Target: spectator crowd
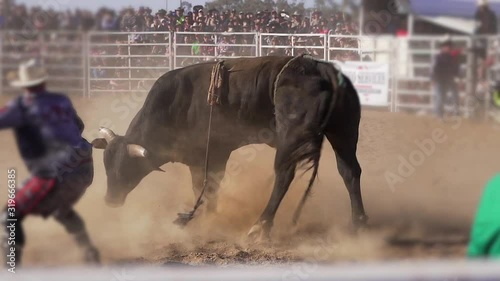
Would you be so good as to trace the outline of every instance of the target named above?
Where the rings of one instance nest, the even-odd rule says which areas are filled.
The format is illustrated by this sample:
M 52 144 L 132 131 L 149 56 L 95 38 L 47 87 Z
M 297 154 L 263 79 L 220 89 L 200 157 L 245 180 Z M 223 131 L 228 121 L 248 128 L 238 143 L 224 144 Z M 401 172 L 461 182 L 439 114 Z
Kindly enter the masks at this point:
M 1 29 L 44 31 L 48 30 L 85 31 L 93 30 L 110 31 L 125 31 L 129 32 L 152 31 L 234 32 L 292 33 L 327 33 L 331 30 L 344 35 L 357 34 L 358 30 L 357 22 L 353 21 L 350 15 L 340 12 L 329 15 L 323 15 L 321 11 L 313 11 L 310 17 L 303 15 L 297 11 L 290 13 L 286 11 L 260 11 L 246 12 L 233 10 L 221 11 L 213 9 L 207 11 L 201 6 L 194 6 L 192 10 L 186 13 L 183 8 L 168 12 L 162 8 L 154 14 L 150 8 L 142 7 L 135 9 L 130 7 L 119 11 L 103 8 L 95 13 L 78 9 L 74 11 L 56 11 L 52 9 L 44 9 L 37 7 L 28 8 L 24 5 L 13 5 L 8 6 L 8 11 L 4 11 L 3 19 L 0 23 Z
M 232 10 L 219 11 L 215 9 L 208 10 L 199 5 L 187 11 L 182 8 L 178 8 L 172 11 L 161 9 L 155 12 L 145 6 L 135 9 L 130 7 L 119 11 L 103 8 L 95 13 L 85 10 L 59 11 L 37 7 L 28 7 L 11 3 L 0 22 L 0 26 L 2 30 L 29 31 L 42 34 L 46 31 L 64 31 L 68 33 L 94 31 L 113 32 L 120 31 L 130 33 L 126 35 L 92 35 L 95 41 L 106 45 L 92 47 L 90 65 L 92 78 L 96 78 L 95 87 L 118 90 L 139 87 L 144 81 L 133 79 L 161 75 L 170 64 L 169 59 L 172 51 L 177 52 L 173 66 L 177 67 L 225 56 L 256 56 L 256 36 L 249 33 L 257 32 L 270 34 L 262 38 L 262 55 L 275 55 L 279 54 L 296 55 L 302 52 L 306 52 L 323 59 L 325 55 L 325 39 L 324 34 L 357 35 L 359 31 L 358 23 L 348 14 L 338 12 L 326 15 L 321 11 L 310 11 L 307 15 L 297 11 L 286 11 L 268 10 L 247 12 Z M 330 45 L 340 48 L 356 48 L 358 43 L 356 39 L 338 38 Z M 331 57 L 338 60 L 357 59 L 357 52 L 349 51 L 332 51 Z M 30 50 L 21 50 L 21 45 L 12 45 L 16 51 L 36 53 L 41 45 L 34 40 L 25 46 Z M 172 38 L 177 44 L 176 50 L 170 49 L 169 32 L 175 33 Z M 70 35 L 59 35 L 53 38 L 58 41 L 71 40 Z M 27 38 L 7 37 L 10 42 Z M 203 34 L 213 32 L 220 35 Z

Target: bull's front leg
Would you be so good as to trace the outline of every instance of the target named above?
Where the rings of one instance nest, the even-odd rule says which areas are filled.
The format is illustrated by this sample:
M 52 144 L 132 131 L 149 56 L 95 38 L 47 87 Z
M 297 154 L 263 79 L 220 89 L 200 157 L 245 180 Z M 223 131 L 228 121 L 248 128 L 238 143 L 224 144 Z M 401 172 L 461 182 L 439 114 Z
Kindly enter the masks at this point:
M 217 209 L 218 191 L 222 179 L 224 175 L 225 169 L 220 170 L 214 170 L 212 169 L 208 170 L 206 186 L 204 187 L 205 180 L 205 171 L 204 167 L 194 166 L 189 166 L 192 178 L 192 186 L 194 194 L 194 205 L 202 193 L 203 187 L 205 189 L 202 200 L 206 206 L 206 210 L 210 213 L 215 213 Z
M 197 200 L 203 191 L 202 201 L 203 200 L 206 210 L 210 213 L 215 213 L 217 210 L 218 192 L 221 182 L 225 175 L 226 167 L 227 162 L 231 153 L 231 150 L 226 151 L 214 150 L 210 157 L 209 162 L 207 167 L 202 165 L 190 166 L 190 169 L 192 177 L 193 190 L 195 195 L 195 200 Z M 204 171 L 206 167 L 208 172 Z
M 194 195 L 194 203 L 196 203 L 196 201 L 199 197 L 200 196 L 203 185 L 204 179 L 204 171 L 203 167 L 195 166 L 189 166 L 190 172 L 191 172 L 192 182 L 192 187 Z
M 189 165 L 192 176 L 193 190 L 196 198 L 194 207 L 189 213 L 179 213 L 177 218 L 173 223 L 183 226 L 187 225 L 196 215 L 200 206 L 197 201 L 203 202 L 203 209 L 205 209 L 207 213 L 215 213 L 217 210 L 217 201 L 219 185 L 224 176 L 226 163 L 232 150 L 228 150 L 224 149 L 224 151 L 216 150 L 211 153 L 207 167 L 202 163 L 198 163 L 195 165 Z

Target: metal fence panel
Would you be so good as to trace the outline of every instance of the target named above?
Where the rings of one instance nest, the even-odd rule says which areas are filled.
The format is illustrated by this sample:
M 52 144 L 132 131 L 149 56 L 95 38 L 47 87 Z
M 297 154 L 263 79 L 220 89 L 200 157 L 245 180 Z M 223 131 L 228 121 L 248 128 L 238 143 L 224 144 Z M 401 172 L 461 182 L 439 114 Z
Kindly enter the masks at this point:
M 396 96 L 395 105 L 395 111 L 406 110 L 404 111 L 427 112 L 433 110 L 434 100 L 433 88 L 430 78 L 435 57 L 439 52 L 439 45 L 445 37 L 439 36 L 414 36 L 416 37 L 398 38 L 398 48 L 394 54 L 398 57 L 394 79 L 396 80 L 395 89 Z M 463 105 L 462 112 L 469 110 L 465 107 L 464 97 L 471 92 L 471 79 L 472 75 L 471 58 L 471 54 L 467 52 L 471 46 L 471 39 L 468 37 L 453 37 L 453 41 L 456 47 L 463 50 L 460 55 L 461 65 L 461 78 L 458 84 L 459 94 Z
M 142 91 L 147 91 L 160 76 L 173 68 L 172 55 L 172 40 L 171 33 L 165 32 L 161 33 L 155 32 L 116 32 L 112 33 L 96 32 L 92 32 L 88 34 L 89 43 L 87 47 L 88 83 L 88 88 L 89 94 L 110 92 L 115 93 L 122 93 Z
M 230 33 L 158 32 L 92 32 L 88 33 L 56 31 L 52 32 L 28 32 L 2 31 L 0 37 L 0 94 L 17 93 L 8 84 L 9 73 L 17 70 L 19 62 L 32 58 L 38 59 L 48 68 L 50 88 L 72 94 L 91 95 L 96 93 L 148 91 L 157 78 L 167 71 L 199 62 L 234 57 L 250 57 L 274 55 L 288 55 L 295 56 L 305 52 L 325 61 L 369 61 L 389 63 L 391 75 L 389 93 L 392 111 L 430 111 L 433 106 L 433 92 L 429 76 L 434 58 L 439 50 L 438 46 L 444 36 L 413 36 L 409 38 L 360 36 L 347 36 L 331 34 Z M 473 39 L 469 37 L 452 37 L 455 44 L 464 50 L 461 56 L 462 76 L 459 86 L 464 112 L 469 110 L 468 105 L 464 98 L 472 95 L 477 85 L 473 85 L 472 52 L 466 52 L 472 48 Z M 490 82 L 500 77 L 500 52 L 498 47 L 499 37 L 488 37 L 490 59 L 495 61 L 491 66 L 494 76 L 488 77 Z
M 327 34 L 290 34 L 268 33 L 261 33 L 259 36 L 259 52 L 260 56 L 279 55 L 285 55 L 296 56 L 303 53 L 307 53 L 318 59 L 327 60 Z
M 83 95 L 85 91 L 85 61 L 84 57 L 85 51 L 85 36 L 83 33 L 65 32 L 60 31 L 54 32 L 37 32 L 5 31 L 0 34 L 0 61 L 2 78 L 0 82 L 1 94 L 9 94 L 16 93 L 19 91 L 9 86 L 9 81 L 10 73 L 16 71 L 20 62 L 30 59 L 37 59 L 40 63 L 46 67 L 49 76 L 48 83 L 49 87 L 55 91 L 62 91 L 69 94 L 76 94 Z
M 233 33 L 225 32 L 221 33 L 205 32 L 175 32 L 174 37 L 173 56 L 174 68 L 178 68 L 205 61 L 211 61 L 225 58 L 244 57 L 254 57 L 258 56 L 257 39 L 257 33 Z

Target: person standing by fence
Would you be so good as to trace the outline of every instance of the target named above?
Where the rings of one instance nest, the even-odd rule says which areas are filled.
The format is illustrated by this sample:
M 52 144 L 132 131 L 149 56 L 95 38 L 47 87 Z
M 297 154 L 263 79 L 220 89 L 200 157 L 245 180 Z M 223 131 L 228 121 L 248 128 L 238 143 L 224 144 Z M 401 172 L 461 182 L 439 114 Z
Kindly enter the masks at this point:
M 478 8 L 475 14 L 476 25 L 477 27 L 476 34 L 481 35 L 493 35 L 497 34 L 498 28 L 498 23 L 497 18 L 494 12 L 489 8 L 488 0 L 478 0 Z
M 497 17 L 494 12 L 490 8 L 487 0 L 478 0 L 478 7 L 475 14 L 475 22 L 476 24 L 475 35 L 479 37 L 475 39 L 476 48 L 477 70 L 478 68 L 477 77 L 478 82 L 486 82 L 484 81 L 487 77 L 487 67 L 486 62 L 488 54 L 488 41 L 484 36 L 496 35 L 498 32 L 498 22 Z
M 441 43 L 441 48 L 440 53 L 436 56 L 432 70 L 431 78 L 434 91 L 435 104 L 435 113 L 438 118 L 442 119 L 444 116 L 444 105 L 446 101 L 447 95 L 450 91 L 452 93 L 452 97 L 454 109 L 454 114 L 459 115 L 459 96 L 457 86 L 455 80 L 459 74 L 459 64 L 458 55 L 454 52 L 452 52 L 453 43 L 450 38 Z

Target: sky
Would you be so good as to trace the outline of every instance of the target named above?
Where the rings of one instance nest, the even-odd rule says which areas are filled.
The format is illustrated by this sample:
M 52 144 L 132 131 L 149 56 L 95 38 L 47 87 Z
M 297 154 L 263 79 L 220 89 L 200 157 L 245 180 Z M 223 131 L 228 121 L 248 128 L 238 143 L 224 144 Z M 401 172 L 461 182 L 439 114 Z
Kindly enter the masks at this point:
M 168 1 L 168 8 L 173 9 L 179 6 L 179 0 L 106 0 L 36 0 L 16 0 L 17 3 L 23 3 L 29 6 L 35 6 L 52 7 L 58 10 L 73 9 L 78 8 L 94 10 L 95 11 L 104 5 L 109 8 L 118 9 L 128 6 L 138 7 L 139 6 L 148 6 L 155 10 L 166 7 Z M 205 0 L 187 0 L 194 5 L 203 4 L 207 1 Z M 315 0 L 304 0 L 307 6 L 312 6 Z

